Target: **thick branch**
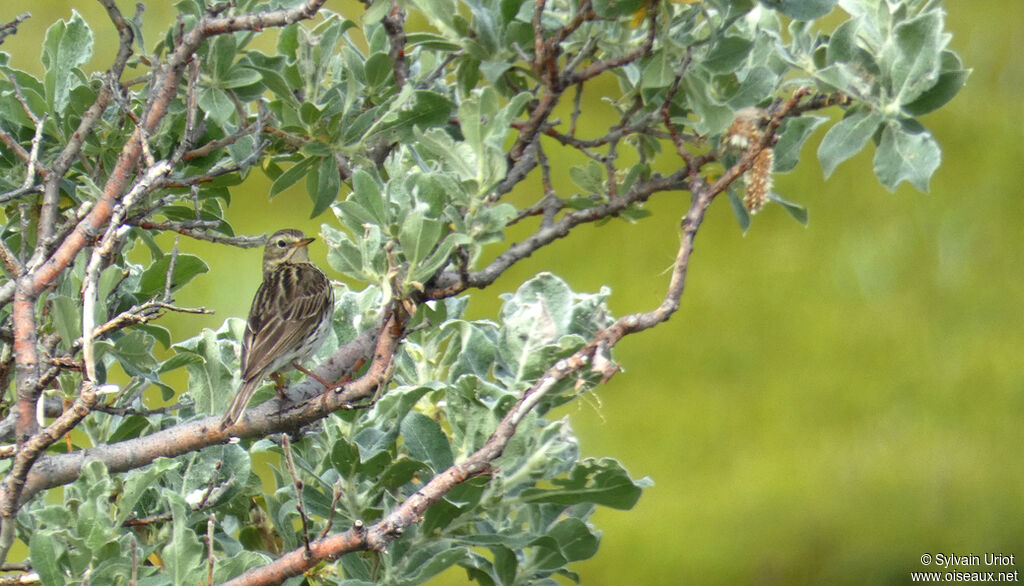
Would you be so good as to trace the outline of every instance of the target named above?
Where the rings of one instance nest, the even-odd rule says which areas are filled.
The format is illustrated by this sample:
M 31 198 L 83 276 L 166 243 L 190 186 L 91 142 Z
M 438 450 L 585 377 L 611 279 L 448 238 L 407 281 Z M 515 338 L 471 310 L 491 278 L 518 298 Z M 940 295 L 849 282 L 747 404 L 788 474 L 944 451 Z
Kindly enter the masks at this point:
M 264 436 L 277 432 L 291 431 L 324 417 L 332 411 L 346 407 L 349 402 L 372 395 L 386 372 L 371 367 L 370 371 L 342 388 L 340 392 L 323 393 L 323 387 L 316 381 L 306 380 L 288 389 L 297 402 L 284 402 L 277 397 L 257 406 L 247 409 L 243 418 L 227 431 L 221 431 L 219 414 L 188 422 L 141 437 L 77 451 L 69 454 L 47 455 L 40 457 L 27 476 L 19 505 L 40 491 L 73 482 L 79 475 L 82 464 L 89 459 L 101 460 L 111 472 L 122 472 L 146 466 L 159 457 L 172 457 L 226 442 L 232 437 Z M 377 340 L 377 330 L 365 330 L 354 340 L 343 346 L 314 371 L 323 379 L 337 379 L 361 360 L 373 356 L 375 361 L 391 360 L 401 334 L 393 335 L 390 326 L 383 328 L 383 341 Z

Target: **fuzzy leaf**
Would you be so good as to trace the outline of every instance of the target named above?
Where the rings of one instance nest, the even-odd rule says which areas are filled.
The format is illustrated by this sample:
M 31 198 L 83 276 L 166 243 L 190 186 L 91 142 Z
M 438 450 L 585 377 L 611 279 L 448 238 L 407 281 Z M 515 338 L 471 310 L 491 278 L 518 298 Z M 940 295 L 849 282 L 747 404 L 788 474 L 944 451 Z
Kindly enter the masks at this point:
M 78 83 L 77 75 L 75 69 L 87 63 L 91 57 L 93 45 L 93 34 L 88 25 L 76 10 L 72 10 L 71 20 L 59 20 L 48 28 L 43 43 L 42 61 L 46 70 L 45 79 L 47 101 L 56 112 L 63 113 L 69 102 L 71 91 Z
M 868 139 L 874 134 L 882 120 L 881 116 L 872 112 L 857 112 L 845 118 L 828 130 L 819 147 L 818 156 L 827 179 L 839 164 L 862 150 Z

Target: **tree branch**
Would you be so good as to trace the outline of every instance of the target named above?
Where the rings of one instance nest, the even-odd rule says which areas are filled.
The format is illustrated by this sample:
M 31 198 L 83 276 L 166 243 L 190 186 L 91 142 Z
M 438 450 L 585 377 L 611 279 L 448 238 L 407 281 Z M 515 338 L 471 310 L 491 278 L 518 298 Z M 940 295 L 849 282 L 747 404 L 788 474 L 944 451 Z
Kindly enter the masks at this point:
M 30 12 L 23 12 L 17 16 L 11 21 L 0 25 L 0 44 L 2 44 L 6 37 L 17 33 L 17 27 L 31 16 Z
M 679 189 L 685 186 L 686 170 L 684 169 L 667 176 L 654 176 L 649 180 L 636 185 L 626 194 L 600 205 L 590 208 L 567 213 L 558 221 L 545 226 L 523 241 L 512 245 L 483 269 L 468 272 L 468 279 L 462 278 L 456 270 L 449 270 L 438 275 L 428 287 L 424 295 L 429 299 L 436 299 L 453 296 L 468 288 L 483 288 L 495 281 L 502 273 L 515 263 L 528 257 L 534 252 L 556 240 L 567 236 L 574 227 L 612 216 L 634 203 L 644 202 L 653 194 L 662 191 Z
M 393 320 L 384 326 L 363 331 L 357 338 L 341 347 L 313 372 L 326 380 L 336 380 L 361 360 L 373 355 L 376 368 L 372 366 L 365 374 L 337 391 L 324 392 L 322 385 L 314 380 L 304 380 L 288 389 L 290 400 L 286 402 L 276 397 L 246 411 L 244 417 L 226 431 L 220 428 L 221 414 L 216 414 L 184 423 L 143 436 L 116 443 L 100 445 L 66 454 L 51 454 L 40 457 L 27 476 L 18 506 L 40 491 L 73 482 L 79 475 L 83 462 L 94 459 L 102 461 L 113 474 L 146 466 L 159 457 L 173 457 L 229 441 L 231 437 L 253 437 L 294 430 L 324 417 L 335 410 L 346 408 L 352 402 L 372 396 L 378 385 L 386 379 L 387 366 L 396 349 L 402 332 L 393 333 Z

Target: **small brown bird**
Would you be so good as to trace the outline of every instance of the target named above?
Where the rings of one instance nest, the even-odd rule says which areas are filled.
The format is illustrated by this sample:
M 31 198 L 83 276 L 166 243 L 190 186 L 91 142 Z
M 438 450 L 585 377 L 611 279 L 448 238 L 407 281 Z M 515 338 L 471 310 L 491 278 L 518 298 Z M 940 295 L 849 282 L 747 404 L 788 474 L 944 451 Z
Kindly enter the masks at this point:
M 263 281 L 256 293 L 250 311 L 241 354 L 241 385 L 222 419 L 221 428 L 227 428 L 238 420 L 263 379 L 291 365 L 305 372 L 299 362 L 309 358 L 325 341 L 331 329 L 334 304 L 333 292 L 327 277 L 310 261 L 307 247 L 315 238 L 307 238 L 300 230 L 286 229 L 272 234 L 265 247 L 263 261 Z

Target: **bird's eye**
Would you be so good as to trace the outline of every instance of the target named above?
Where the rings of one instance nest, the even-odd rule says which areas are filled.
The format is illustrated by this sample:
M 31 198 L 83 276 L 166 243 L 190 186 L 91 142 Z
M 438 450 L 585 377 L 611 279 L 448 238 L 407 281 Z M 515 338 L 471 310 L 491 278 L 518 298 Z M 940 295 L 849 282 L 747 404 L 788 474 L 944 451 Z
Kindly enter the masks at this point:
M 280 248 L 284 248 L 288 245 L 287 244 L 284 239 L 279 239 L 276 243 L 277 247 Z

